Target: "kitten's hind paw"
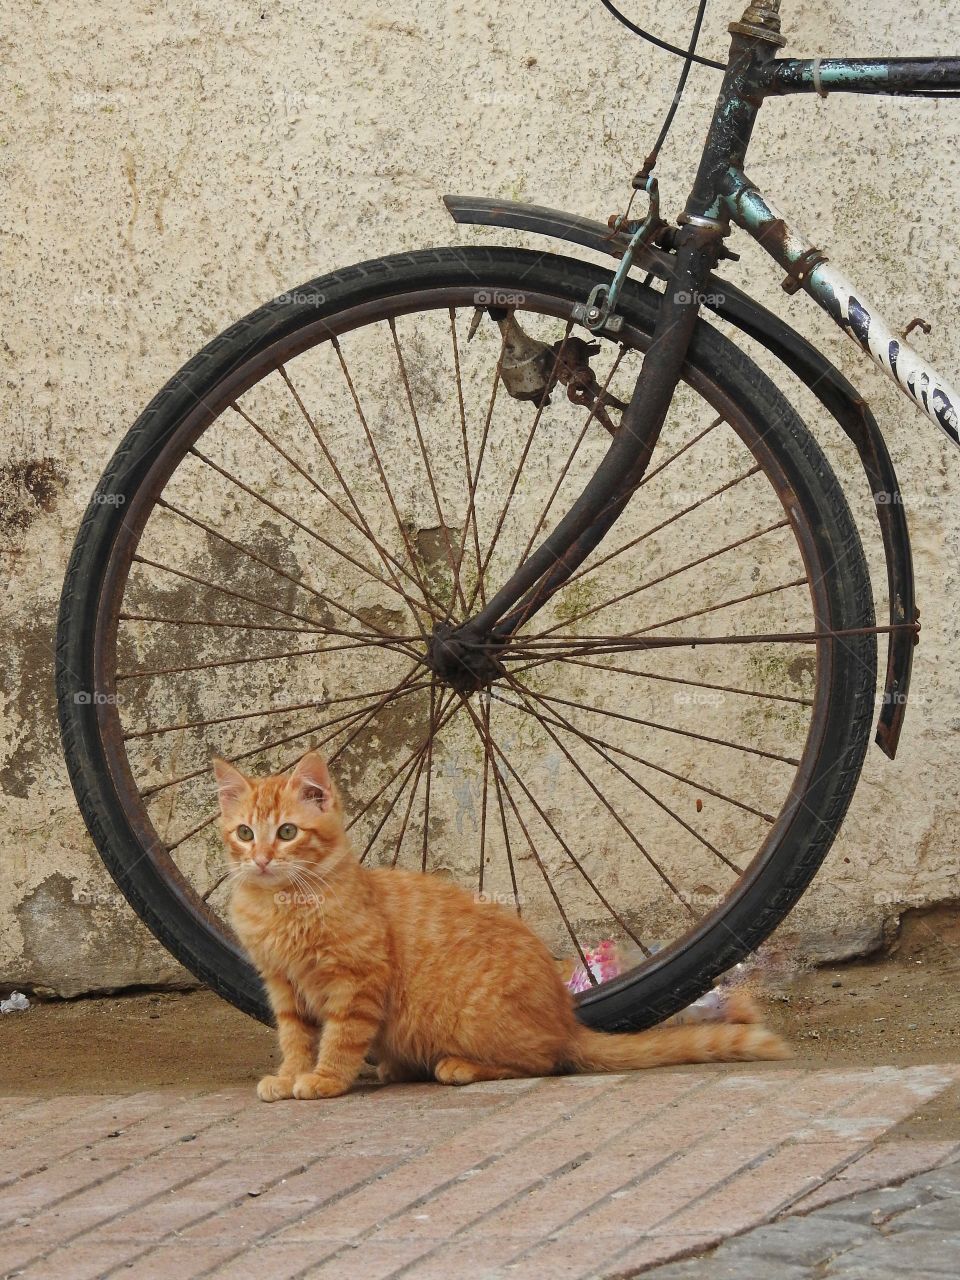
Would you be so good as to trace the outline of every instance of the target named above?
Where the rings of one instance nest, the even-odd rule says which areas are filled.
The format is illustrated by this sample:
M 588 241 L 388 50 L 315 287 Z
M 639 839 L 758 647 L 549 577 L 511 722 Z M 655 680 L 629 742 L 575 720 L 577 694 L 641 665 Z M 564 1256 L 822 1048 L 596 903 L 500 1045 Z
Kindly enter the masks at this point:
M 272 1102 L 279 1100 L 288 1099 L 294 1097 L 294 1078 L 275 1075 L 269 1075 L 262 1078 L 257 1085 L 257 1094 L 261 1101 Z
M 329 1098 L 339 1096 L 347 1092 L 352 1082 L 339 1079 L 325 1072 L 316 1072 L 298 1075 L 292 1089 L 292 1096 L 298 1099 L 306 1099 Z

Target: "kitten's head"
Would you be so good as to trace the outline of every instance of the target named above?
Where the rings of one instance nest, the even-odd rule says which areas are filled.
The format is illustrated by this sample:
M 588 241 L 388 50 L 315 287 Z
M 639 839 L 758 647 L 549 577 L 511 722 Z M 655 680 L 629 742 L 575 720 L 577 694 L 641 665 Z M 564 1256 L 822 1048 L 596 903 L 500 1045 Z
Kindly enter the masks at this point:
M 246 879 L 275 886 L 279 880 L 295 880 L 306 868 L 328 869 L 348 854 L 339 797 L 322 755 L 310 751 L 290 773 L 258 779 L 247 777 L 230 763 L 214 758 L 213 763 L 219 794 L 223 838 L 234 870 Z

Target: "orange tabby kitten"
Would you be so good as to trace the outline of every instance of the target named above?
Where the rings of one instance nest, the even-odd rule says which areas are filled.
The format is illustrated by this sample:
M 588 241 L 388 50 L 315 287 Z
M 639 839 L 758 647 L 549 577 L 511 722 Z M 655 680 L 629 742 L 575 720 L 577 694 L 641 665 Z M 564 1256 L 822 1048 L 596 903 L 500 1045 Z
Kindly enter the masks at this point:
M 276 1020 L 282 1059 L 279 1070 L 258 1083 L 260 1099 L 332 1097 L 346 1092 L 355 1081 L 367 1055 L 375 1057 L 382 1081 L 434 1078 L 448 1084 L 575 1071 L 617 1071 L 680 1063 L 784 1058 L 790 1054 L 781 1039 L 761 1026 L 722 1024 L 685 1025 L 629 1034 L 609 1034 L 588 1029 L 577 1020 L 571 995 L 548 948 L 514 913 L 494 904 L 477 902 L 467 891 L 438 876 L 391 868 L 365 868 L 354 859 L 344 828 L 340 801 L 322 756 L 311 752 L 287 775 L 252 780 L 223 760 L 214 760 L 222 813 L 222 831 L 232 862 L 231 923 L 262 976 Z

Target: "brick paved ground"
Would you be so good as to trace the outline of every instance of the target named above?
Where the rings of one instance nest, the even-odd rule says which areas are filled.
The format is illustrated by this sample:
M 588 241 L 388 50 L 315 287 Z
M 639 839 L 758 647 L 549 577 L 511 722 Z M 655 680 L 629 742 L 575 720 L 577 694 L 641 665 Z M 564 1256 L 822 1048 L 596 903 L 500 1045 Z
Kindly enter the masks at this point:
M 567 1278 L 627 1274 L 694 1253 L 792 1210 L 832 1213 L 819 1207 L 840 1196 L 897 1181 L 960 1156 L 960 1143 L 875 1140 L 960 1076 L 960 1067 L 817 1070 L 772 1066 L 492 1083 L 459 1090 L 433 1086 L 374 1087 L 328 1102 L 259 1104 L 247 1089 L 190 1095 L 159 1090 L 125 1096 L 0 1100 L 0 1274 L 30 1277 L 255 1277 L 260 1280 L 300 1277 L 469 1277 Z

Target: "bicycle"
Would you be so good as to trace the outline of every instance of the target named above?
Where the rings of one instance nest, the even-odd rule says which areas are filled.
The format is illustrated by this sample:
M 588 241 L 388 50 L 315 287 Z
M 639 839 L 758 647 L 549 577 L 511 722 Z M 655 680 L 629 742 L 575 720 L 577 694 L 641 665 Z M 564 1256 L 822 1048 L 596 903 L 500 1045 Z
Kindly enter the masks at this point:
M 455 874 L 528 916 L 557 950 L 578 957 L 587 980 L 578 1011 L 593 1026 L 639 1029 L 684 1007 L 763 941 L 799 899 L 831 846 L 857 784 L 873 721 L 878 636 L 887 636 L 887 664 L 876 741 L 892 759 L 900 734 L 918 631 L 909 540 L 896 475 L 876 420 L 849 382 L 810 343 L 715 273 L 733 224 L 755 238 L 785 271 L 784 289 L 809 293 L 956 445 L 960 398 L 746 176 L 743 164 L 763 100 L 770 95 L 845 92 L 955 96 L 960 90 L 960 59 L 784 59 L 778 0 L 756 0 L 733 25 L 726 66 L 695 53 L 705 0 L 683 63 L 714 65 L 724 76 L 694 186 L 676 226 L 661 219 L 653 167 L 677 102 L 633 187 L 649 199 L 646 216 L 599 222 L 535 206 L 447 196 L 455 221 L 529 230 L 619 257 L 615 272 L 569 257 L 512 248 L 441 248 L 377 259 L 309 282 L 240 320 L 188 362 L 148 405 L 112 458 L 83 519 L 66 577 L 59 620 L 57 681 L 63 744 L 78 802 L 102 858 L 132 906 L 178 960 L 242 1010 L 267 1018 L 262 988 L 221 917 L 222 869 L 208 759 L 215 752 L 256 770 L 286 768 L 310 746 L 327 752 L 341 784 L 360 856 Z M 760 343 L 803 380 L 856 445 L 874 500 L 887 563 L 890 620 L 878 625 L 862 546 L 841 486 L 797 412 L 754 362 L 700 316 L 709 310 Z M 604 982 L 590 966 L 593 946 L 613 940 L 631 961 L 627 972 Z

